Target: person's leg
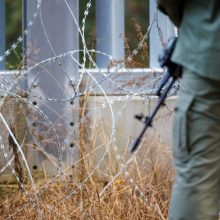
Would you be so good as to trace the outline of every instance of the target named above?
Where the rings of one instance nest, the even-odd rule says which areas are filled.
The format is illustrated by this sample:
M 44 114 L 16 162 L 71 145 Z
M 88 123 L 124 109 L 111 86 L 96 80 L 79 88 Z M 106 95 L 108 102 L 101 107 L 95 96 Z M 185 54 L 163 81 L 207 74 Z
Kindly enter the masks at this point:
M 215 81 L 200 77 L 200 76 L 188 70 L 184 70 L 180 95 L 176 105 L 176 109 L 174 121 L 173 138 L 173 152 L 176 175 L 171 198 L 169 214 L 169 220 L 218 220 L 220 189 L 220 81 Z

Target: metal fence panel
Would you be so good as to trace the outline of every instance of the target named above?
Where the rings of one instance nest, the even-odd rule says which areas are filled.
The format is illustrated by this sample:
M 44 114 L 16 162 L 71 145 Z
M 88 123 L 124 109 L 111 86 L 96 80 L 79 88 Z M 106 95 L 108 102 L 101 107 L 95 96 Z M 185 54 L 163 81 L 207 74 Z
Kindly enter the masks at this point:
M 166 43 L 168 39 L 172 36 L 174 36 L 174 27 L 168 18 L 168 17 L 156 10 L 157 8 L 157 1 L 153 0 L 150 0 L 150 24 L 154 19 L 154 21 L 150 34 L 150 67 L 153 68 L 158 68 L 159 66 L 158 60 L 158 56 L 162 49 L 163 45 L 163 43 Z M 156 17 L 157 19 L 154 18 Z
M 5 12 L 5 0 L 1 0 L 0 3 L 0 56 L 4 54 L 5 52 L 6 35 L 5 30 L 5 19 L 6 21 L 5 17 L 6 13 Z M 3 70 L 5 67 L 5 61 L 1 61 L 0 64 L 0 70 Z
M 96 0 L 96 33 L 97 37 L 96 44 L 96 50 L 107 54 L 113 57 L 111 59 L 122 61 L 120 60 L 124 60 L 124 50 L 125 26 L 124 22 L 125 22 L 124 15 L 125 17 L 124 10 L 124 0 Z M 97 54 L 97 63 L 98 67 L 103 68 L 107 68 L 110 63 L 109 57 L 101 54 Z
M 37 169 L 42 170 L 46 168 L 48 172 L 53 173 L 55 168 L 53 158 L 57 164 L 61 162 L 65 164 L 70 165 L 77 157 L 77 130 L 77 126 L 75 126 L 75 121 L 78 121 L 78 110 L 79 106 L 78 99 L 70 100 L 71 97 L 74 96 L 74 84 L 77 84 L 78 74 L 78 65 L 74 60 L 78 61 L 78 56 L 77 52 L 73 53 L 64 54 L 70 51 L 78 50 L 78 29 L 75 22 L 78 22 L 78 1 L 68 1 L 52 0 L 43 0 L 40 8 L 39 15 L 34 24 L 31 28 L 26 40 L 27 44 L 27 73 L 29 100 L 32 104 L 29 111 L 29 126 L 31 126 L 29 138 L 30 146 L 35 146 L 31 149 L 29 149 L 28 158 L 33 169 Z M 36 8 L 37 1 L 27 0 L 27 25 L 31 20 Z

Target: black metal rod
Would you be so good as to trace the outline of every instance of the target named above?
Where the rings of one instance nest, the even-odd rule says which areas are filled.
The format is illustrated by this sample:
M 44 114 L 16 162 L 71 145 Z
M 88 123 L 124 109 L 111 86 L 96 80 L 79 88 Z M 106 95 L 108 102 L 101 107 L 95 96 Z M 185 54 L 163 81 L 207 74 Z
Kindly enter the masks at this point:
M 161 92 L 163 88 L 169 80 L 171 76 L 170 72 L 167 70 L 163 76 L 159 86 L 156 93 L 157 96 L 161 96 Z
M 177 79 L 172 77 L 172 79 L 170 83 L 163 93 L 159 96 L 159 98 L 157 104 L 154 109 L 150 115 L 150 116 L 145 118 L 145 123 L 144 127 L 141 131 L 137 138 L 133 140 L 131 144 L 130 145 L 129 150 L 130 148 L 131 153 L 135 151 L 138 147 L 141 141 L 143 136 L 147 129 L 147 128 L 152 126 L 152 122 L 161 105 L 163 105 L 166 98 L 175 81 Z M 166 77 L 166 83 L 164 80 L 164 85 L 168 82 L 171 75 L 172 74 L 168 73 L 169 77 Z M 159 90 L 162 90 L 162 86 L 161 89 Z

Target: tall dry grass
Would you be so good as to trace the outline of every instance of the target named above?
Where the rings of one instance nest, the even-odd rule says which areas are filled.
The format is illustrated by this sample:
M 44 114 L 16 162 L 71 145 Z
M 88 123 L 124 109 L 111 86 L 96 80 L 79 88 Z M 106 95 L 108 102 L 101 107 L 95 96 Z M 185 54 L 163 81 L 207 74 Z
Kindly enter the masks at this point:
M 121 170 L 119 162 L 116 159 L 116 154 L 113 150 L 114 146 L 109 146 L 104 161 L 97 170 L 95 167 L 104 154 L 108 139 L 105 128 L 99 125 L 94 128 L 95 134 L 90 135 L 88 144 L 87 138 L 87 126 L 88 120 L 85 124 L 81 123 L 79 127 L 80 131 L 79 140 L 79 160 L 75 165 L 76 171 L 71 177 L 65 178 L 57 178 L 50 184 L 51 179 L 46 176 L 36 178 L 36 187 L 38 191 L 39 206 L 43 219 L 53 220 L 58 219 L 76 220 L 81 219 L 110 220 L 154 220 L 167 219 L 169 199 L 174 173 L 171 163 L 172 159 L 169 151 L 163 146 L 159 142 L 156 138 L 141 149 L 132 159 L 127 156 L 126 152 L 121 152 L 123 163 L 127 165 L 125 170 Z M 32 186 L 25 182 L 25 189 L 11 185 L 3 185 L 0 189 L 0 219 L 38 219 L 39 215 L 37 211 L 36 205 L 33 201 L 35 196 Z M 138 56 L 131 62 L 124 61 L 127 67 L 143 67 L 148 62 L 149 56 L 147 43 L 145 43 Z M 87 95 L 80 102 L 80 118 L 84 118 L 86 114 Z M 143 35 L 140 26 L 133 20 L 138 39 L 142 41 Z M 128 39 L 125 39 L 126 45 L 126 56 L 131 55 Z M 63 173 L 71 173 L 68 169 Z M 92 38 L 93 43 L 95 38 L 93 33 Z M 117 61 L 114 65 L 118 65 Z
M 44 219 L 71 219 L 120 220 L 124 220 L 129 219 L 134 220 L 147 219 L 152 220 L 163 219 L 167 219 L 168 207 L 173 176 L 173 170 L 171 164 L 170 153 L 161 146 L 155 145 L 156 141 L 151 147 L 144 148 L 133 158 L 131 163 L 127 167 L 128 177 L 119 169 L 115 176 L 111 175 L 103 177 L 97 173 L 90 175 L 89 167 L 85 167 L 85 171 L 84 176 L 90 176 L 86 181 L 79 180 L 76 175 L 73 179 L 57 180 L 50 184 L 46 190 L 40 191 L 50 180 L 42 179 L 37 182 L 37 188 L 39 191 L 39 205 Z M 5 192 L 1 190 L 0 205 L 0 219 L 37 219 L 36 207 L 34 203 L 30 203 L 30 200 L 22 189 L 14 188 Z M 30 197 L 34 198 L 34 193 L 27 183 L 26 188 Z M 128 176 L 132 177 L 135 183 L 131 183 Z M 107 169 L 105 165 L 105 173 L 108 173 Z M 143 151 L 146 155 L 143 159 Z M 86 162 L 84 166 L 89 166 Z

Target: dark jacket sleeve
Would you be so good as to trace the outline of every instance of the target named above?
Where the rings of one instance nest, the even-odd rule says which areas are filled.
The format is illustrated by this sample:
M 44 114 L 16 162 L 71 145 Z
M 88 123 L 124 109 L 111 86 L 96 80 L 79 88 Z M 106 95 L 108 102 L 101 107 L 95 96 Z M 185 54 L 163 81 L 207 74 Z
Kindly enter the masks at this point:
M 157 0 L 158 5 L 158 9 L 165 14 L 168 15 L 172 22 L 178 27 L 180 26 L 182 19 L 184 7 L 184 0 Z

